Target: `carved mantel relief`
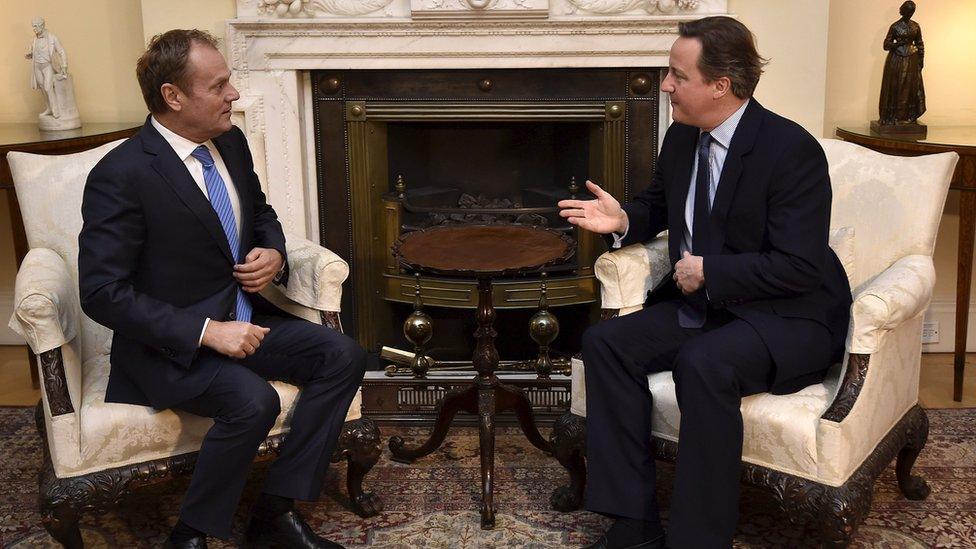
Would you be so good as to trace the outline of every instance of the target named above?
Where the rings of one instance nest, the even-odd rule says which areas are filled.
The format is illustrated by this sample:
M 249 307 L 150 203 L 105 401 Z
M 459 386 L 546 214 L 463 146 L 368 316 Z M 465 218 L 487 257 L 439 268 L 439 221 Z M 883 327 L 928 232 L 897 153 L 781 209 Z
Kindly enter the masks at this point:
M 511 19 L 564 18 L 580 19 L 599 17 L 647 18 L 696 14 L 718 14 L 727 12 L 727 0 L 238 0 L 238 16 L 277 19 L 312 18 L 335 19 L 361 18 L 365 19 L 390 18 L 443 19 L 488 19 L 492 18 Z
M 647 14 L 658 15 L 671 15 L 694 12 L 702 5 L 702 0 L 564 0 L 566 5 L 563 14 L 589 14 L 612 15 L 637 14 L 642 11 Z
M 406 0 L 238 0 L 238 15 L 251 14 L 261 17 L 284 18 L 340 18 L 363 17 L 399 17 L 405 15 Z
M 549 13 L 549 0 L 411 0 L 411 12 L 414 18 L 437 18 L 506 17 L 541 18 L 547 17 Z

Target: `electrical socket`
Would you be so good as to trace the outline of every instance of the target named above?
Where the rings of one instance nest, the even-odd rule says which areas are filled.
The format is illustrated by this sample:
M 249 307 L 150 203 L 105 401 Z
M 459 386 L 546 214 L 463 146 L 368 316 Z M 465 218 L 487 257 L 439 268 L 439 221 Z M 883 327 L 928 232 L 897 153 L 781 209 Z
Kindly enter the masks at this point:
M 938 343 L 940 338 L 939 337 L 940 333 L 939 328 L 939 321 L 935 320 L 928 321 L 923 321 L 922 334 L 922 344 L 934 343 Z

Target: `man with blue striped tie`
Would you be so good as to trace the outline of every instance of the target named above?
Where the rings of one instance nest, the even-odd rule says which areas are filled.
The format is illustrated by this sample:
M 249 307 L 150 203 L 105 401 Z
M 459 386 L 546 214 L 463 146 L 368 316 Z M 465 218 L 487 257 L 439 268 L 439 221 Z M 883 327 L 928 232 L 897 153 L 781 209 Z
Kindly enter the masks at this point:
M 174 547 L 206 547 L 206 535 L 227 539 L 252 460 L 280 413 L 279 397 L 267 380 L 284 380 L 302 387 L 279 458 L 271 465 L 246 535 L 247 545 L 285 547 L 339 547 L 315 534 L 293 507 L 294 500 L 317 500 L 344 418 L 365 372 L 365 352 L 355 341 L 327 327 L 300 320 L 277 309 L 257 293 L 271 283 L 287 284 L 288 270 L 284 235 L 275 213 L 262 193 L 244 135 L 230 123 L 231 103 L 239 98 L 214 36 L 198 30 L 173 30 L 154 38 L 137 64 L 137 76 L 151 114 L 136 135 L 110 152 L 89 174 L 82 207 L 84 223 L 79 239 L 79 281 L 82 306 L 88 317 L 114 330 L 106 401 L 176 409 L 215 419 L 201 447 L 179 517 L 167 543 Z

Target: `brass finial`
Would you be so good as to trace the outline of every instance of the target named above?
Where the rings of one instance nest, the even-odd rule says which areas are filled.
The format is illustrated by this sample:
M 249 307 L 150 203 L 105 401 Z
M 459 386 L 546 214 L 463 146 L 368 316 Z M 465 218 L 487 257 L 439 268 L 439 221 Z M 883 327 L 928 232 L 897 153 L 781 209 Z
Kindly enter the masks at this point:
M 397 195 L 397 199 L 404 199 L 405 195 L 406 187 L 405 180 L 402 174 L 398 174 L 395 183 L 395 188 Z
M 571 199 L 576 199 L 580 188 L 577 183 L 575 176 L 572 176 L 570 182 L 568 189 L 570 194 Z
M 539 310 L 531 318 L 529 324 L 530 337 L 539 345 L 539 353 L 535 363 L 535 368 L 539 379 L 548 379 L 553 369 L 553 364 L 549 354 L 550 344 L 559 334 L 559 324 L 557 318 L 548 310 L 547 295 L 546 273 L 542 272 L 541 279 Z

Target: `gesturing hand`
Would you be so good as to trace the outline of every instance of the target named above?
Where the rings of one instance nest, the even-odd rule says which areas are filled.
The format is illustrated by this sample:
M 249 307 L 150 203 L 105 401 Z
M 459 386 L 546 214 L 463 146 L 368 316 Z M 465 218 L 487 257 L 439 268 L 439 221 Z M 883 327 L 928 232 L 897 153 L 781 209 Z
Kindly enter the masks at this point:
M 695 256 L 685 251 L 681 260 L 676 263 L 673 278 L 676 284 L 683 294 L 688 295 L 693 293 L 701 288 L 704 284 L 703 259 L 701 256 Z
M 234 265 L 234 276 L 241 285 L 245 292 L 254 293 L 259 292 L 269 284 L 280 270 L 283 264 L 283 258 L 280 252 L 274 249 L 254 247 L 247 255 L 243 264 Z
M 242 358 L 254 354 L 270 329 L 245 322 L 234 321 L 226 322 L 211 320 L 208 324 L 202 340 L 203 345 L 221 354 L 235 358 Z
M 589 180 L 586 183 L 587 188 L 596 198 L 592 200 L 562 200 L 558 202 L 558 207 L 563 208 L 559 213 L 571 223 L 589 231 L 601 234 L 606 234 L 614 232 L 621 233 L 626 232 L 628 225 L 627 216 L 617 200 L 611 195 Z

